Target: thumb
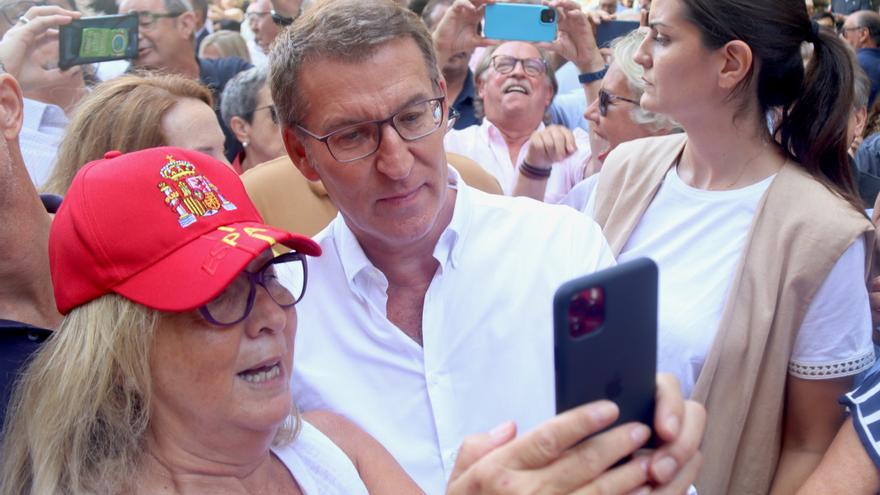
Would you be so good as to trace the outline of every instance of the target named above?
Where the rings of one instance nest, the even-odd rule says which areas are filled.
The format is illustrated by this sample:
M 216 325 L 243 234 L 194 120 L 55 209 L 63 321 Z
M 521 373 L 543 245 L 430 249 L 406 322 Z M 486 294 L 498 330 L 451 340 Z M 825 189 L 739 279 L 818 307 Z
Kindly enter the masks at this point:
M 449 480 L 450 484 L 460 476 L 479 460 L 497 448 L 507 443 L 516 437 L 516 425 L 511 421 L 507 421 L 497 426 L 489 432 L 471 435 L 465 438 L 459 450 L 453 470 Z

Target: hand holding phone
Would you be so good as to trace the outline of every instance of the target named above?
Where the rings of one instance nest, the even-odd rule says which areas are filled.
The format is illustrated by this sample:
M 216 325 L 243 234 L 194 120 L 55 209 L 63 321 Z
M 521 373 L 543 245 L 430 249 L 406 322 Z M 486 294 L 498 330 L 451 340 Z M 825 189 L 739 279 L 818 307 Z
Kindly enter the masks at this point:
M 125 15 L 99 16 L 75 20 L 60 29 L 59 66 L 62 70 L 76 65 L 80 65 L 112 60 L 131 59 L 137 57 L 138 47 L 138 35 L 139 19 L 136 13 Z
M 556 400 L 558 413 L 596 400 L 605 399 L 615 402 L 621 410 L 615 425 L 636 421 L 652 427 L 654 420 L 656 385 L 657 321 L 657 267 L 650 259 L 641 258 L 564 283 L 558 290 L 554 299 L 555 361 L 556 371 Z
M 514 40 L 534 42 L 551 42 L 557 38 L 557 19 L 555 9 L 546 6 L 529 4 L 499 3 L 493 3 L 485 6 L 484 33 L 486 38 L 502 40 Z

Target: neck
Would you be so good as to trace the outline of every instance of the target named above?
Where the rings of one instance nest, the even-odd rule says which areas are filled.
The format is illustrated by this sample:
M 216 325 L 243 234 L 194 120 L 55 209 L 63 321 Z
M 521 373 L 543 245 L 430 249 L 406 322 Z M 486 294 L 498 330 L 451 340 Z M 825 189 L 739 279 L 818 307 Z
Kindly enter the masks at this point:
M 17 143 L 7 141 L 4 152 L 0 157 L 0 221 L 7 236 L 0 244 L 0 313 L 0 317 L 50 329 L 54 328 L 60 323 L 61 317 L 55 308 L 47 248 L 51 218 L 43 206 L 25 168 Z
M 55 105 L 61 108 L 68 117 L 72 112 L 80 101 L 87 93 L 84 83 L 76 85 L 60 87 L 60 86 L 51 87 L 34 90 L 23 91 L 23 96 L 32 100 Z
M 200 76 L 200 69 L 197 61 L 191 52 L 185 53 L 181 53 L 177 59 L 171 60 L 167 60 L 162 66 L 156 67 L 142 66 L 138 69 L 157 70 L 169 73 L 181 75 L 188 78 L 197 80 Z
M 678 166 L 678 172 L 682 180 L 693 187 L 706 190 L 730 190 L 748 186 L 760 181 L 777 172 L 782 166 L 785 160 L 778 146 L 772 140 L 766 128 L 766 124 L 758 111 L 745 112 L 737 116 L 735 111 L 729 111 L 727 116 L 716 113 L 700 122 L 681 123 L 688 136 L 688 141 Z
M 180 493 L 252 493 L 271 485 L 273 464 L 270 446 L 276 430 L 261 432 L 235 432 L 225 428 L 206 433 L 207 440 L 196 438 L 204 428 L 175 428 L 161 425 L 161 419 L 152 424 L 147 435 L 146 448 L 138 470 L 137 478 L 133 484 L 143 493 L 163 492 L 161 487 L 173 486 Z
M 521 148 L 527 143 L 531 136 L 536 130 L 540 124 L 540 121 L 523 123 L 525 120 L 515 119 L 507 119 L 512 125 L 496 126 L 503 138 L 508 148 L 511 163 L 515 168 L 518 164 L 516 162 L 518 158 Z
M 467 76 L 467 70 L 463 72 L 443 72 L 444 79 L 446 80 L 447 86 L 447 101 L 450 106 L 454 103 L 463 89 Z

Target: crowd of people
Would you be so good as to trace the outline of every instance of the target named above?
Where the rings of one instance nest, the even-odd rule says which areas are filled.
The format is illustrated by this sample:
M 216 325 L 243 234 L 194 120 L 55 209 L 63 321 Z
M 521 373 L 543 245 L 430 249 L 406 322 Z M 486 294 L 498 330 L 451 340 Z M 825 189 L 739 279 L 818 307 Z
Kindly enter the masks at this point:
M 0 0 L 0 216 L 4 221 L 0 257 L 0 494 L 109 493 L 413 493 L 868 494 L 880 492 L 880 366 L 875 365 L 874 329 L 880 324 L 880 256 L 872 216 L 880 187 L 880 15 L 870 1 L 735 0 L 542 0 L 556 15 L 557 38 L 543 42 L 486 39 L 481 33 L 484 10 L 496 0 L 274 0 L 235 1 L 121 0 L 119 4 Z M 651 424 L 615 424 L 619 406 L 603 399 L 563 412 L 555 411 L 553 295 L 563 282 L 644 256 L 658 265 L 656 410 Z M 59 29 L 87 13 L 136 14 L 139 25 L 136 58 L 58 69 Z M 600 25 L 621 20 L 638 20 L 641 26 L 601 47 Z

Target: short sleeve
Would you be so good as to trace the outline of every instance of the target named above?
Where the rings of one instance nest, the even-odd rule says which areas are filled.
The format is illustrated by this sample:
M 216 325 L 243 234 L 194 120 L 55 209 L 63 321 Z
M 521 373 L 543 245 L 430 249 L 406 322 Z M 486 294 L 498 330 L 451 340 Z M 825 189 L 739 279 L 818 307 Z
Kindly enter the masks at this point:
M 880 372 L 874 372 L 866 378 L 862 384 L 851 392 L 846 394 L 841 398 L 840 402 L 849 408 L 855 431 L 869 456 L 877 468 L 880 469 Z
M 860 236 L 843 254 L 831 270 L 811 303 L 796 339 L 789 366 L 789 373 L 796 377 L 806 379 L 829 379 L 854 375 L 869 368 L 874 363 L 874 354 L 871 336 L 872 323 L 867 288 L 865 282 L 865 240 Z

